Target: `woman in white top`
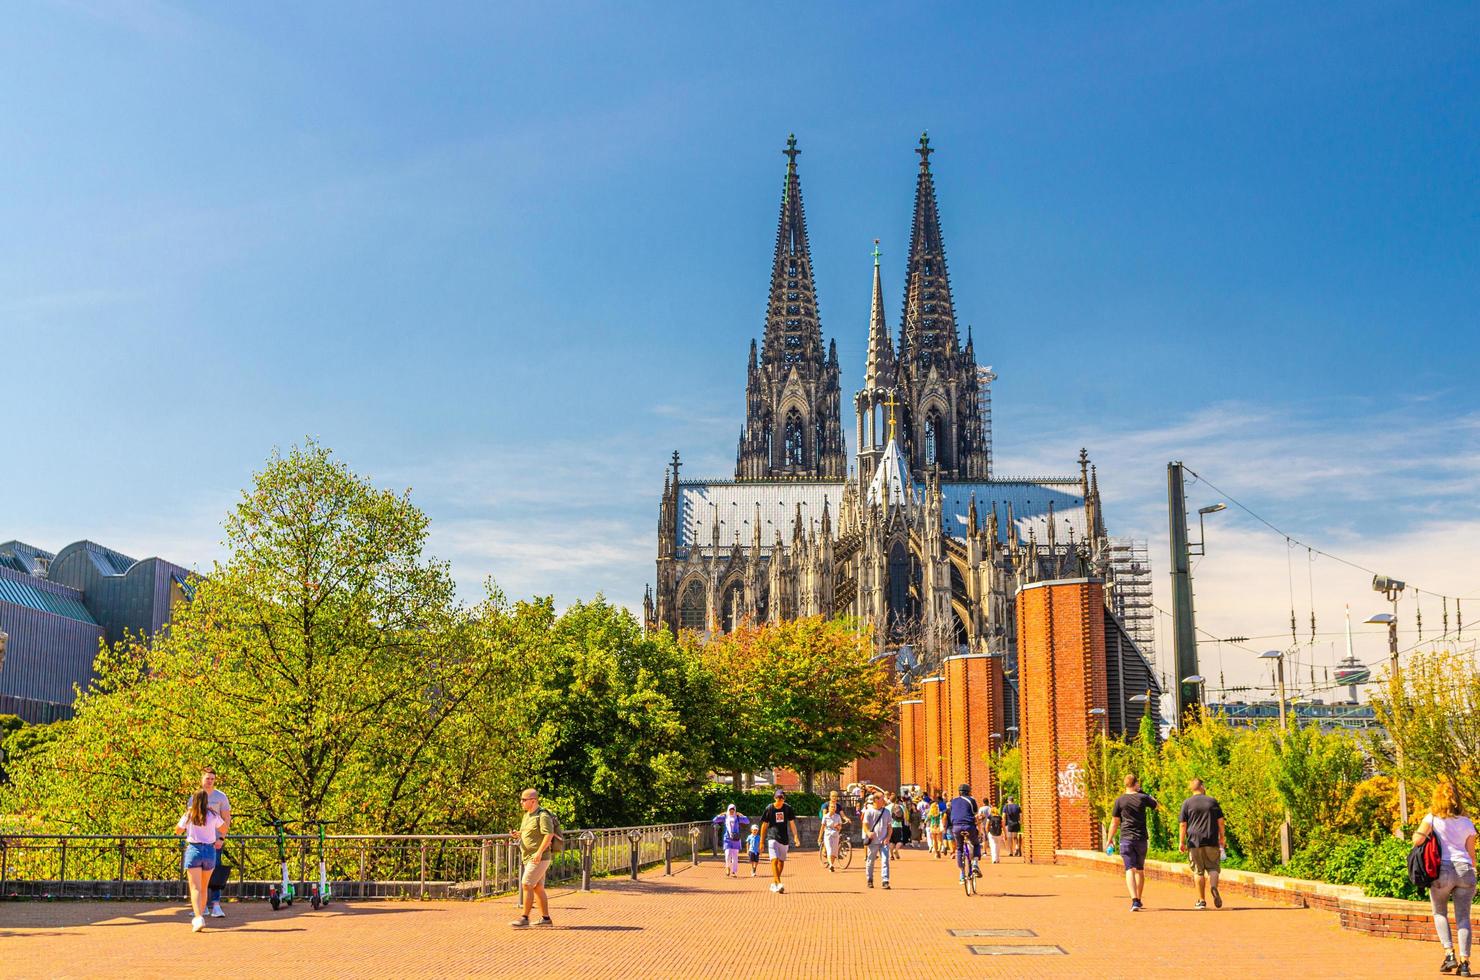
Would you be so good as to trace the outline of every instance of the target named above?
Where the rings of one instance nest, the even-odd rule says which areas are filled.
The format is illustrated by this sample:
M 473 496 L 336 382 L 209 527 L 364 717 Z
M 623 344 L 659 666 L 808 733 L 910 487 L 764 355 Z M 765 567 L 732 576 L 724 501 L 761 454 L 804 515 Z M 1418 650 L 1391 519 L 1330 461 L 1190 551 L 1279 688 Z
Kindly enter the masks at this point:
M 176 825 L 175 832 L 185 834 L 184 868 L 188 878 L 191 902 L 193 912 L 192 931 L 199 932 L 204 928 L 204 906 L 209 876 L 216 866 L 218 829 L 223 825 L 223 819 L 209 807 L 209 795 L 202 789 L 191 796 L 189 806 Z
M 1469 963 L 1471 942 L 1471 903 L 1476 891 L 1476 828 L 1471 819 L 1462 813 L 1455 784 L 1447 778 L 1441 778 L 1434 792 L 1430 813 L 1426 815 L 1413 836 L 1412 843 L 1418 845 L 1431 835 L 1436 836 L 1440 850 L 1440 874 L 1430 887 L 1431 902 L 1437 934 L 1447 954 L 1440 971 L 1467 977 L 1471 975 Z M 1458 952 L 1452 946 L 1448 916 L 1448 905 L 1452 897 L 1458 934 Z
M 980 836 L 989 843 L 991 863 L 1000 863 L 999 851 L 1001 844 L 1001 818 L 991 805 L 990 800 L 984 798 L 982 804 L 978 809 L 976 817 Z M 994 819 L 997 832 L 992 834 Z
M 837 802 L 829 801 L 821 821 L 826 859 L 826 865 L 829 871 L 835 871 L 834 862 L 838 855 L 840 845 L 842 828 L 845 823 L 851 823 L 848 817 L 840 811 Z

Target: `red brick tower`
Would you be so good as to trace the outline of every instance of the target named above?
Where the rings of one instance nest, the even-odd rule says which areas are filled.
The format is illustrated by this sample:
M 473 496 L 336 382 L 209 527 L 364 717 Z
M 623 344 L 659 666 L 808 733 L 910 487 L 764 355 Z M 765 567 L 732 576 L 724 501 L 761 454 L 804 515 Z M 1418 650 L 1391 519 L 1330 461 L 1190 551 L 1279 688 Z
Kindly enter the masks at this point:
M 945 701 L 944 678 L 939 676 L 921 679 L 924 722 L 924 755 L 919 768 L 922 783 L 934 793 L 944 787 L 946 778 L 945 761 L 948 739 L 945 724 Z
M 968 783 L 977 799 L 997 799 L 996 781 L 987 760 L 994 745 L 990 735 L 1002 733 L 1002 679 L 1000 658 L 985 654 L 963 654 L 946 658 L 944 662 L 949 725 L 948 770 L 946 774 L 946 789 L 953 793 L 960 784 Z
M 919 727 L 924 721 L 923 700 L 918 698 L 905 700 L 899 703 L 899 729 L 900 785 L 917 785 L 921 783 L 921 755 L 923 751 L 923 730 Z
M 1073 579 L 1033 583 L 1020 590 L 1017 597 L 1020 718 L 1023 776 L 1024 859 L 1034 863 L 1053 863 L 1058 848 L 1095 848 L 1100 834 L 1090 811 L 1085 775 L 1092 735 L 1098 728 L 1088 711 L 1107 706 L 1103 586 L 1098 579 Z

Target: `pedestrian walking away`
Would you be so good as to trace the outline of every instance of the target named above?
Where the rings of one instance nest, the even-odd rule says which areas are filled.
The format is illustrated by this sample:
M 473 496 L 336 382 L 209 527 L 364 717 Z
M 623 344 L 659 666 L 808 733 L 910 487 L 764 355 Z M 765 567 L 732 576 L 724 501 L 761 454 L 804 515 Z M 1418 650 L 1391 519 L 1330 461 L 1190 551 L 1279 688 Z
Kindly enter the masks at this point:
M 522 915 L 510 923 L 515 928 L 530 927 L 530 917 L 535 901 L 539 904 L 540 918 L 533 924 L 537 927 L 549 927 L 553 925 L 549 912 L 545 881 L 551 858 L 551 849 L 560 843 L 560 833 L 558 823 L 550 812 L 541 806 L 538 791 L 530 787 L 522 792 L 520 802 L 524 815 L 517 833 L 523 864 L 521 883 L 523 891 Z
M 1430 811 L 1422 820 L 1412 839 L 1414 847 L 1433 837 L 1438 841 L 1440 861 L 1439 875 L 1429 886 L 1435 929 L 1446 954 L 1440 972 L 1471 977 L 1471 906 L 1476 890 L 1476 828 L 1471 818 L 1462 811 L 1456 786 L 1449 777 L 1441 777 L 1434 791 Z M 1451 938 L 1448 912 L 1451 898 L 1458 936 L 1456 945 Z
M 1002 810 L 1005 840 L 1008 856 L 1021 856 L 1021 806 L 1015 802 L 1014 797 L 1008 796 Z
M 718 829 L 721 835 L 725 859 L 726 877 L 738 877 L 740 852 L 744 842 L 745 835 L 744 828 L 750 824 L 749 817 L 739 814 L 735 804 L 731 803 L 727 807 L 725 813 L 715 817 L 713 823 Z
M 1205 910 L 1207 894 L 1209 888 L 1215 908 L 1222 908 L 1222 901 L 1218 886 L 1219 875 L 1226 842 L 1224 814 L 1218 801 L 1206 793 L 1203 782 L 1199 777 L 1189 781 L 1189 798 L 1183 802 L 1179 817 L 1179 849 L 1188 855 L 1190 866 L 1195 877 L 1198 896 L 1195 909 Z
M 761 824 L 752 822 L 746 845 L 746 849 L 750 864 L 751 872 L 751 877 L 756 877 L 761 851 Z
M 782 876 L 789 847 L 800 844 L 795 811 L 785 800 L 785 791 L 776 790 L 772 804 L 767 806 L 760 821 L 766 829 L 767 845 L 772 867 L 772 883 L 769 889 L 775 893 L 784 893 L 785 889 Z
M 1128 892 L 1131 898 L 1130 911 L 1141 911 L 1145 880 L 1144 868 L 1149 841 L 1147 826 L 1147 812 L 1159 808 L 1154 798 L 1142 792 L 1138 777 L 1134 773 L 1124 776 L 1124 792 L 1114 801 L 1109 836 L 1113 840 L 1119 827 L 1119 841 Z M 1111 853 L 1111 846 L 1107 845 L 1107 853 Z
M 943 835 L 942 828 L 943 816 L 938 802 L 932 801 L 929 805 L 925 819 L 927 843 L 930 851 L 938 860 L 941 856 L 944 850 L 942 839 Z
M 205 908 L 209 876 L 216 864 L 218 834 L 222 824 L 221 817 L 209 809 L 209 793 L 203 789 L 192 794 L 186 810 L 177 823 L 174 831 L 185 836 L 183 865 L 188 881 L 192 913 L 192 932 L 200 932 L 205 926 Z
M 215 846 L 216 852 L 216 865 L 209 878 L 208 913 L 210 917 L 220 918 L 225 916 L 221 906 L 222 889 L 230 872 L 224 858 L 224 843 L 231 826 L 231 810 L 228 796 L 217 787 L 217 775 L 212 767 L 207 766 L 202 769 L 200 788 L 208 794 L 209 809 L 220 817 L 221 821 Z
M 978 831 L 987 841 L 992 864 L 1000 864 L 1000 851 L 1002 844 L 1003 823 L 1000 812 L 992 806 L 990 800 L 984 800 L 978 811 Z
M 962 866 L 961 881 L 969 873 L 976 877 L 980 877 L 979 861 L 981 856 L 981 839 L 977 829 L 977 813 L 979 808 L 977 802 L 971 795 L 971 787 L 964 783 L 959 786 L 958 795 L 949 802 L 944 822 L 948 825 L 948 837 L 953 841 L 964 832 L 971 850 L 964 860 L 958 859 Z
M 892 815 L 882 793 L 877 793 L 870 797 L 860 816 L 865 847 L 865 867 L 866 887 L 873 888 L 875 863 L 881 864 L 881 884 L 884 889 L 890 889 L 890 840 L 893 828 Z

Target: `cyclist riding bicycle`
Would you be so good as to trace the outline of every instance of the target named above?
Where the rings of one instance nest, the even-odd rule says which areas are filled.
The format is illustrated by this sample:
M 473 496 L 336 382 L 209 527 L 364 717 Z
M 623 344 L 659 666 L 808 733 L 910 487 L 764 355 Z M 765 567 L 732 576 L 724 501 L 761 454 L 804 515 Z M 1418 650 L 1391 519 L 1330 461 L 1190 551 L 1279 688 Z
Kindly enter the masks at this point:
M 960 785 L 958 795 L 949 802 L 946 815 L 950 836 L 958 842 L 958 860 L 962 865 L 961 880 L 966 879 L 965 861 L 960 859 L 959 854 L 960 843 L 963 835 L 969 840 L 971 848 L 970 859 L 970 873 L 976 877 L 980 877 L 979 861 L 981 854 L 981 841 L 976 819 L 978 804 L 972 796 L 970 786 L 964 783 Z

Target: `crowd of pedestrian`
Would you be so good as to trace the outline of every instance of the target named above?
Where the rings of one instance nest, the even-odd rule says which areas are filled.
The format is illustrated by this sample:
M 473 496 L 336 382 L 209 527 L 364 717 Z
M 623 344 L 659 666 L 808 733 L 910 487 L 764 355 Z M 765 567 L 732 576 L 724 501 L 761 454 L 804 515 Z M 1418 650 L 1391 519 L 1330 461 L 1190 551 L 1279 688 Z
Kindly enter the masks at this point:
M 851 786 L 847 799 L 835 789 L 819 809 L 818 845 L 828 871 L 836 871 L 844 837 L 856 822 L 849 810 L 853 799 L 861 801 L 856 823 L 865 852 L 864 887 L 890 889 L 891 869 L 903 849 L 920 848 L 937 860 L 959 855 L 960 876 L 979 875 L 984 840 L 992 864 L 1022 853 L 1022 807 L 1009 795 L 998 806 L 988 797 L 978 802 L 964 783 L 953 797 L 931 787 L 889 792 L 875 786 Z M 1446 954 L 1440 972 L 1470 977 L 1471 905 L 1477 889 L 1476 825 L 1464 811 L 1454 781 L 1442 777 L 1435 788 L 1430 807 L 1413 836 L 1412 845 L 1437 847 L 1438 860 L 1429 886 L 1435 929 Z M 232 822 L 230 800 L 217 786 L 217 773 L 207 765 L 174 830 L 184 837 L 183 865 L 189 888 L 193 932 L 202 931 L 207 917 L 225 917 L 219 900 L 227 869 L 224 850 Z M 731 804 L 712 821 L 724 853 L 725 877 L 739 878 L 742 851 L 748 858 L 752 877 L 757 877 L 763 846 L 771 866 L 771 892 L 785 893 L 784 871 L 790 848 L 801 845 L 797 814 L 781 789 L 755 821 Z M 1186 856 L 1197 893 L 1194 909 L 1223 908 L 1218 879 L 1226 852 L 1226 824 L 1222 807 L 1199 778 L 1192 778 L 1178 814 L 1178 848 Z M 544 883 L 553 851 L 563 840 L 557 819 L 541 805 L 538 791 L 530 787 L 521 793 L 522 822 L 514 835 L 521 852 L 522 914 L 511 923 L 514 928 L 553 927 Z M 1124 777 L 1123 790 L 1111 805 L 1106 854 L 1120 853 L 1132 913 L 1144 909 L 1145 867 L 1150 842 L 1149 815 L 1161 807 L 1132 772 Z M 1456 925 L 1451 932 L 1449 915 L 1451 904 Z M 540 917 L 530 922 L 536 903 Z

